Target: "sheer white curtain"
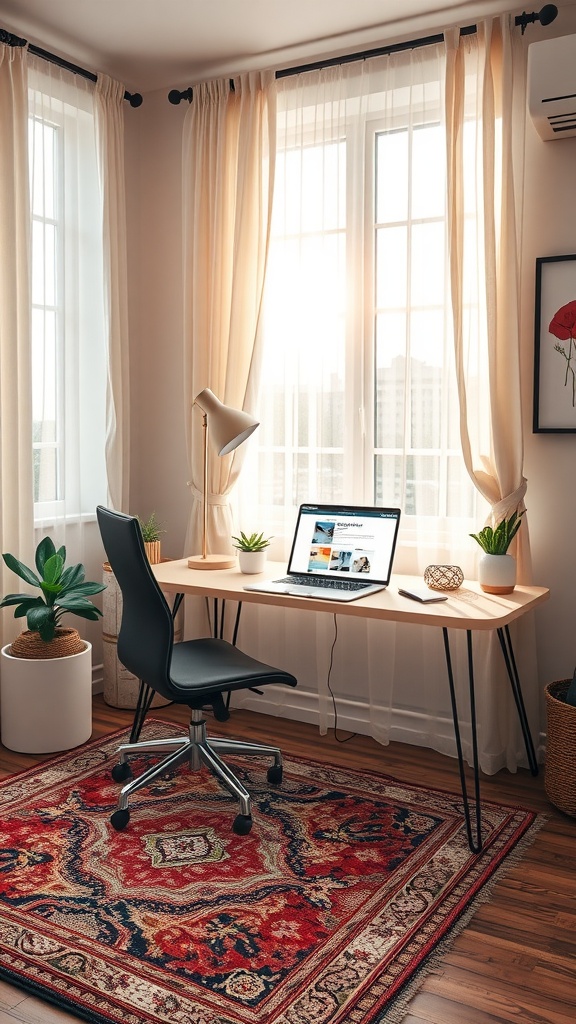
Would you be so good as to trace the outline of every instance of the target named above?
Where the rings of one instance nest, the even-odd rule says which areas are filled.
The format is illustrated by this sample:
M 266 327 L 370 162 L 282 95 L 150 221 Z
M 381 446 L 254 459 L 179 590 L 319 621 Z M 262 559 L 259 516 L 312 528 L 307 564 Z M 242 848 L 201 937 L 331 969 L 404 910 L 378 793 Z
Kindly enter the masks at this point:
M 520 287 L 526 105 L 525 51 L 510 14 L 479 22 L 476 36 L 447 33 L 448 86 L 446 107 L 450 273 L 463 457 L 474 484 L 490 504 L 489 523 L 496 523 L 524 505 L 527 483 L 524 475 L 520 367 Z M 539 733 L 541 705 L 537 668 L 534 626 L 530 615 L 512 627 L 528 713 L 535 735 Z M 512 746 L 517 734 L 516 716 L 511 705 L 500 698 L 507 685 L 499 650 L 492 650 L 482 694 L 483 700 L 501 708 L 500 731 Z M 532 583 L 527 515 L 515 545 L 519 583 Z M 480 405 L 474 385 L 479 376 L 489 377 L 489 395 Z
M 196 394 L 208 386 L 223 403 L 252 412 L 253 395 L 251 382 L 257 378 L 258 355 L 256 345 L 269 236 L 275 151 L 275 79 L 272 72 L 239 75 L 231 91 L 229 79 L 196 85 L 184 128 L 184 234 L 185 342 L 184 374 L 186 421 L 191 480 L 192 508 L 186 544 L 187 554 L 202 551 L 202 418 L 193 404 Z M 230 552 L 233 529 L 228 501 L 245 453 L 246 445 L 231 455 L 209 460 L 209 483 L 208 551 Z
M 111 506 L 118 510 L 129 511 L 130 420 L 129 409 L 129 352 L 126 211 L 124 146 L 124 85 L 100 73 L 95 88 L 97 137 L 103 199 L 103 234 L 104 276 L 106 299 L 106 331 L 108 347 L 108 376 L 106 450 L 107 479 Z
M 278 147 L 272 241 L 265 295 L 262 384 L 258 410 L 262 426 L 242 475 L 241 527 L 276 533 L 272 554 L 284 559 L 298 503 L 310 500 L 402 505 L 404 516 L 395 570 L 420 574 L 429 562 L 457 562 L 472 579 L 476 574 L 476 545 L 467 535 L 484 520 L 488 506 L 476 494 L 462 461 L 447 239 L 445 93 L 451 89 L 452 63 L 447 65 L 444 46 L 435 46 L 286 79 L 278 85 Z M 330 680 L 342 726 L 367 731 L 382 743 L 396 739 L 455 752 L 441 632 L 341 619 Z M 242 641 L 271 658 L 285 656 L 300 685 L 290 699 L 293 715 L 332 724 L 332 704 L 327 685 L 335 623 L 331 616 L 287 615 L 244 609 Z M 486 773 L 524 762 L 521 737 L 507 684 L 490 685 L 493 668 L 484 639 L 475 637 L 481 764 Z M 468 361 L 473 411 L 480 425 L 490 404 L 486 331 L 477 334 L 473 363 Z M 465 637 L 453 633 L 453 659 L 463 708 L 468 708 Z M 269 698 L 271 713 L 281 713 L 286 694 Z M 481 94 L 483 79 L 473 75 L 466 87 Z M 479 206 L 472 212 L 483 235 L 483 210 Z
M 21 47 L 11 47 L 0 43 L 0 124 L 2 128 L 2 142 L 0 146 L 0 325 L 0 542 L 2 551 L 13 553 L 26 562 L 33 554 L 32 453 L 30 351 L 30 294 L 29 275 L 30 229 L 27 150 L 28 116 L 27 76 L 25 52 Z M 19 624 L 13 620 L 11 608 L 0 613 L 0 646 L 10 643 L 19 630 Z M 0 593 L 15 592 L 15 577 L 0 563 Z

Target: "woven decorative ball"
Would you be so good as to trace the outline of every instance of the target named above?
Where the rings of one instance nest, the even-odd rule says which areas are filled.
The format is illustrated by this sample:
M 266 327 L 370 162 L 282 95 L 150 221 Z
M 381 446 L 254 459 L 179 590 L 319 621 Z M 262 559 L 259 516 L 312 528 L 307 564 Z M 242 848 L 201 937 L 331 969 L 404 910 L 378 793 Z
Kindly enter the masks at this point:
M 460 567 L 456 565 L 428 565 L 424 572 L 424 580 L 428 587 L 435 590 L 444 591 L 456 590 L 460 587 L 464 579 L 464 575 Z

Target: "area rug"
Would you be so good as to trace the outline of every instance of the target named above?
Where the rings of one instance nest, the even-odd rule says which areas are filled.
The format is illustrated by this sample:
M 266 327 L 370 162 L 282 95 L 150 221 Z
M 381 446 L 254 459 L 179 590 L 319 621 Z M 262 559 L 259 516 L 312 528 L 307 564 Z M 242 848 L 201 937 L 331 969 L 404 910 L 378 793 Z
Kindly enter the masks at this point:
M 253 796 L 253 830 L 239 838 L 230 829 L 237 805 L 205 772 L 191 773 L 184 767 L 134 796 L 129 826 L 116 833 L 108 822 L 120 788 L 109 775 L 122 734 L 117 733 L 4 781 L 0 786 L 0 977 L 88 1021 L 147 1024 L 368 1024 L 400 1020 L 419 981 L 488 891 L 503 865 L 511 865 L 539 825 L 533 813 L 489 803 L 483 805 L 484 850 L 479 856 L 469 853 L 459 796 L 403 783 L 382 775 L 287 757 L 281 788 L 268 785 L 262 759 L 229 759 Z M 148 738 L 177 733 L 173 726 L 153 720 L 145 725 Z M 149 763 L 142 757 L 135 765 L 135 774 Z

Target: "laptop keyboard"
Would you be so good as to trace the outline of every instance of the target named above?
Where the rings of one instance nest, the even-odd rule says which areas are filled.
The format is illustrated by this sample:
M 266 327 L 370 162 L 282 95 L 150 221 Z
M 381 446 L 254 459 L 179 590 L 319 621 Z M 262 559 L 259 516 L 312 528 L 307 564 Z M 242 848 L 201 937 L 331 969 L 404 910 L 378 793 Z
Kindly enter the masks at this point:
M 293 575 L 274 581 L 278 583 L 285 583 L 330 590 L 340 590 L 352 592 L 356 591 L 360 591 L 372 585 L 366 582 L 320 577 L 314 577 Z

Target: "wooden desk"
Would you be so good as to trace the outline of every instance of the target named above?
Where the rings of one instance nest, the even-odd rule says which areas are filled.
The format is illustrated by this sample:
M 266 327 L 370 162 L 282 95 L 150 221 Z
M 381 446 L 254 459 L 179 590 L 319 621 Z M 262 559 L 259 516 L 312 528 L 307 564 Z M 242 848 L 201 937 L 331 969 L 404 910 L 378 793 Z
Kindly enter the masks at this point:
M 511 594 L 502 596 L 484 594 L 476 581 L 465 581 L 459 590 L 447 593 L 447 601 L 425 606 L 400 595 L 397 588 L 423 584 L 419 577 L 394 575 L 388 589 L 348 603 L 338 603 L 315 598 L 296 597 L 292 595 L 259 593 L 242 589 L 246 583 L 255 580 L 235 569 L 206 571 L 188 568 L 187 558 L 152 566 L 154 573 L 164 592 L 176 594 L 175 609 L 185 595 L 206 596 L 215 600 L 214 629 L 218 636 L 218 600 L 232 600 L 242 605 L 251 603 L 312 610 L 334 614 L 436 627 L 442 629 L 468 841 L 473 852 L 479 852 L 482 847 L 479 776 L 472 638 L 472 631 L 496 630 L 499 639 L 523 734 L 530 769 L 533 775 L 538 775 L 538 765 L 526 715 L 521 686 L 509 630 L 510 623 L 547 600 L 549 596 L 548 588 L 517 586 Z M 467 631 L 468 675 L 472 737 L 476 825 L 474 838 L 467 791 L 449 638 L 451 629 Z M 268 562 L 264 576 L 271 579 L 285 574 L 285 563 Z M 238 624 L 238 617 L 233 635 L 235 640 Z

